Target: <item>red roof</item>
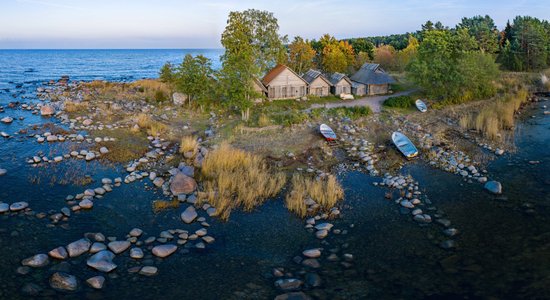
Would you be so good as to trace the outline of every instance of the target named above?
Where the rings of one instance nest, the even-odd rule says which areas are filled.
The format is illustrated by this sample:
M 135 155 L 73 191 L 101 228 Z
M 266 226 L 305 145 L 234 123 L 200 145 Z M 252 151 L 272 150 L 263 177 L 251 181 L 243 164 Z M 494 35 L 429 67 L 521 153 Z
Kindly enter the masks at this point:
M 266 86 L 287 68 L 285 65 L 280 64 L 278 65 L 267 73 L 262 80 L 262 83 Z

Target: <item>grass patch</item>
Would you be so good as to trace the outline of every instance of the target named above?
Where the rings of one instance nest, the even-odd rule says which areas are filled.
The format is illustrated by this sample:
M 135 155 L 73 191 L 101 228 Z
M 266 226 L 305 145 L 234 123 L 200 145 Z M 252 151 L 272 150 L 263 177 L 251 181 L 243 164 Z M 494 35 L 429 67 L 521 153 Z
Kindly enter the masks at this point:
M 515 119 L 515 114 L 528 99 L 528 93 L 524 88 L 516 93 L 504 97 L 504 99 L 498 99 L 483 107 L 476 112 L 465 115 L 460 118 L 459 123 L 462 128 L 469 129 L 473 129 L 479 132 L 486 137 L 493 140 L 498 138 L 502 130 L 507 130 L 514 127 Z
M 415 105 L 415 101 L 412 97 L 407 95 L 403 95 L 403 96 L 390 97 L 386 99 L 383 103 L 383 106 L 395 108 L 409 108 L 414 106 Z
M 152 202 L 152 208 L 154 213 L 156 213 L 169 209 L 174 209 L 178 208 L 180 204 L 179 200 L 176 198 L 174 199 L 169 201 L 161 200 L 156 200 Z
M 286 182 L 286 175 L 281 172 L 275 172 L 270 169 L 265 161 L 259 156 L 232 147 L 226 143 L 222 143 L 218 148 L 208 153 L 203 163 L 201 170 L 204 186 L 204 190 L 207 196 L 209 203 L 216 207 L 218 216 L 224 220 L 228 219 L 232 209 L 241 207 L 248 211 L 261 204 L 268 198 L 277 195 Z
M 112 162 L 121 163 L 125 163 L 132 160 L 138 159 L 146 153 L 148 149 L 148 141 L 145 135 L 140 132 L 135 133 L 130 131 L 129 129 L 116 129 L 109 132 L 109 136 L 115 138 L 115 141 L 96 145 L 97 150 L 104 145 L 109 149 L 109 152 L 103 155 L 102 157 Z M 104 134 L 100 131 L 95 133 L 96 137 Z
M 136 124 L 142 129 L 145 129 L 148 134 L 153 136 L 157 136 L 163 134 L 167 132 L 169 128 L 166 124 L 160 122 L 153 119 L 148 115 L 143 113 L 141 113 L 137 116 L 136 120 Z
M 323 179 L 318 180 L 306 177 L 300 174 L 294 174 L 291 181 L 292 188 L 291 192 L 287 194 L 285 201 L 286 207 L 292 212 L 301 217 L 314 214 L 318 210 L 312 210 L 308 213 L 308 208 L 306 204 L 306 199 L 312 199 L 319 205 L 318 209 L 327 210 L 335 206 L 339 200 L 343 199 L 344 193 L 342 188 L 334 176 L 330 175 Z
M 82 84 L 81 88 L 87 92 L 85 95 L 85 100 L 128 100 L 132 101 L 139 100 L 143 100 L 155 103 L 161 103 L 170 100 L 172 90 L 169 85 L 158 80 L 149 79 L 145 79 L 129 83 L 115 83 L 98 80 Z
M 323 116 L 332 117 L 346 117 L 352 120 L 356 120 L 360 118 L 365 117 L 373 113 L 372 112 L 371 108 L 367 106 L 355 106 L 351 107 L 340 107 L 332 108 L 326 109 L 328 108 L 317 108 L 311 110 L 311 115 L 315 118 L 319 118 Z
M 71 113 L 82 112 L 88 109 L 89 105 L 87 102 L 79 102 L 81 103 L 71 101 L 67 101 L 66 100 L 64 109 L 67 113 Z
M 192 136 L 186 136 L 182 138 L 180 145 L 179 152 L 182 154 L 189 152 L 193 152 L 193 156 L 197 153 L 199 145 L 199 144 L 196 138 Z

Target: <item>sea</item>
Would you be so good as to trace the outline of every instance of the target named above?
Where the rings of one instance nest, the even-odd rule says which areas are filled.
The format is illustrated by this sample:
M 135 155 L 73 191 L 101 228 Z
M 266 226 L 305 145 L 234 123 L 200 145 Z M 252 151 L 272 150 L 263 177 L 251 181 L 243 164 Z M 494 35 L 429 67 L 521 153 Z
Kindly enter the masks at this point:
M 287 292 L 274 284 L 279 280 L 300 279 L 294 288 L 315 299 L 550 299 L 550 158 L 550 115 L 543 113 L 550 104 L 550 100 L 529 104 L 518 117 L 513 140 L 514 150 L 493 158 L 486 164 L 487 176 L 502 183 L 503 195 L 490 195 L 479 182 L 470 183 L 460 176 L 442 171 L 419 159 L 407 162 L 397 174 L 410 175 L 418 181 L 419 189 L 433 204 L 434 209 L 422 206 L 424 210 L 451 223 L 419 225 L 394 202 L 386 199 L 389 189 L 374 185 L 384 179 L 360 170 L 348 170 L 337 175 L 345 190 L 345 199 L 340 207 L 342 217 L 331 221 L 335 229 L 326 239 L 318 240 L 312 231 L 304 228 L 304 221 L 287 211 L 284 204 L 285 191 L 251 212 L 233 211 L 229 220 L 225 223 L 198 211 L 208 224 L 208 232 L 216 241 L 203 249 L 196 249 L 194 240 L 179 246 L 176 253 L 163 259 L 152 256 L 150 245 L 141 245 L 145 253 L 144 259 L 131 259 L 127 250 L 112 260 L 118 267 L 109 273 L 101 273 L 86 265 L 89 253 L 61 261 L 51 258 L 48 266 L 27 269 L 21 265 L 24 259 L 82 239 L 88 233 L 100 232 L 108 238 L 124 240 L 134 227 L 144 230 L 138 241 L 183 229 L 191 233 L 203 226 L 197 223 L 186 225 L 180 219 L 182 208 L 154 213 L 151 202 L 167 197 L 147 179 L 121 185 L 94 202 L 93 209 L 71 214 L 67 221 L 53 226 L 49 217 L 67 206 L 67 197 L 101 186 L 101 178 L 125 177 L 126 165 L 68 159 L 40 167 L 34 167 L 27 161 L 36 155 L 56 156 L 67 152 L 71 147 L 84 147 L 70 143 L 39 143 L 27 132 L 52 123 L 62 126 L 56 118 L 45 118 L 23 109 L 21 105 L 41 102 L 36 96 L 36 89 L 64 75 L 75 81 L 105 80 L 126 81 L 157 77 L 159 68 L 166 62 L 179 63 L 185 54 L 201 54 L 212 59 L 214 68 L 219 68 L 221 50 L 0 50 L 0 119 L 9 116 L 15 120 L 10 124 L 0 123 L 0 131 L 9 134 L 9 138 L 0 137 L 0 168 L 8 170 L 0 179 L 0 202 L 10 204 L 20 201 L 28 202 L 33 214 L 0 213 L 0 299 L 272 299 Z M 56 271 L 75 276 L 78 286 L 75 292 L 63 292 L 51 288 L 50 279 Z M 322 255 L 317 264 L 302 264 L 304 249 L 321 249 Z M 446 226 L 458 229 L 452 249 L 441 248 Z M 85 283 L 93 276 L 105 276 L 105 286 L 98 291 Z M 158 275 L 146 277 L 135 272 L 145 265 L 158 267 Z M 175 244 L 175 239 L 155 240 L 154 245 L 164 243 Z M 85 177 L 91 179 L 84 185 L 73 181 Z M 48 217 L 38 218 L 35 214 L 43 212 Z M 394 190 L 394 200 L 400 195 Z
M 175 65 L 180 64 L 186 54 L 197 55 L 202 55 L 212 60 L 212 66 L 215 70 L 220 67 L 220 57 L 223 53 L 223 49 L 134 49 L 68 50 L 0 50 L 0 89 L 8 89 L 15 85 L 40 83 L 54 79 L 58 79 L 62 76 L 69 75 L 71 80 L 78 81 L 106 80 L 111 81 L 132 81 L 145 78 L 158 78 L 160 67 L 168 62 Z

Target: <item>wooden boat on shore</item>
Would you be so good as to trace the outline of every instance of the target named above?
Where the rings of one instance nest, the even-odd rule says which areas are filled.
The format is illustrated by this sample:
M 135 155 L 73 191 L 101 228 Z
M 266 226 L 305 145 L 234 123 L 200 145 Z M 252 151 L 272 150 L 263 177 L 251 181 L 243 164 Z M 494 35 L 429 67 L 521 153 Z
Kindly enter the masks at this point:
M 335 133 L 329 126 L 325 124 L 321 124 L 320 127 L 320 132 L 327 141 L 333 141 L 337 138 Z
M 418 151 L 417 149 L 407 136 L 399 132 L 393 132 L 392 136 L 392 140 L 393 142 L 402 154 L 406 156 L 408 158 L 412 158 L 418 155 Z
M 415 102 L 415 104 L 418 110 L 424 113 L 425 112 L 427 112 L 427 106 L 421 99 L 417 99 Z

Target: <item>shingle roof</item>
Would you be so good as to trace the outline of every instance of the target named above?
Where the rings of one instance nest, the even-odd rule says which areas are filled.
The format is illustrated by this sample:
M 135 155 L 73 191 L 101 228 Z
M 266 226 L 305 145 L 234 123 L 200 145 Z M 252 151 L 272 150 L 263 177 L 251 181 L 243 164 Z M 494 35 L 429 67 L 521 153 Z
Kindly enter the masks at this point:
M 381 69 L 380 69 L 378 64 L 374 64 L 366 63 L 354 74 L 349 78 L 353 81 L 365 84 L 388 84 L 396 82 L 391 76 L 386 73 Z
M 302 80 L 307 84 L 307 81 L 306 81 L 291 69 L 284 65 L 280 64 L 274 68 L 267 73 L 261 81 L 267 88 L 271 82 L 273 80 L 285 70 L 287 69 L 291 71 L 294 75 Z
M 329 80 L 333 86 L 334 85 L 335 85 L 343 79 L 347 81 L 351 84 L 351 82 L 349 78 L 344 74 L 335 72 L 330 75 Z
M 362 69 L 374 70 L 375 72 L 379 67 L 380 65 L 378 64 L 370 63 L 366 63 L 362 65 L 361 68 Z
M 282 65 L 277 65 L 277 66 L 268 72 L 261 81 L 262 81 L 263 84 L 267 86 L 270 82 L 274 79 L 287 68 L 286 66 Z
M 331 83 L 320 71 L 312 69 L 308 70 L 302 77 L 308 84 L 310 84 L 319 77 L 330 85 L 331 85 Z

